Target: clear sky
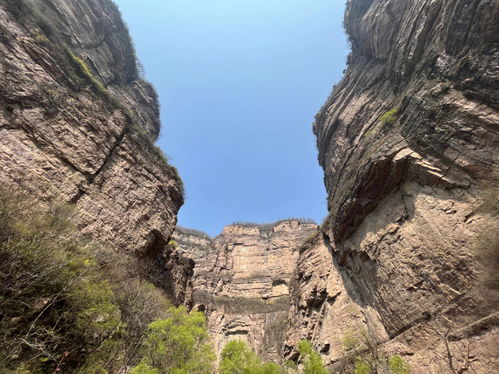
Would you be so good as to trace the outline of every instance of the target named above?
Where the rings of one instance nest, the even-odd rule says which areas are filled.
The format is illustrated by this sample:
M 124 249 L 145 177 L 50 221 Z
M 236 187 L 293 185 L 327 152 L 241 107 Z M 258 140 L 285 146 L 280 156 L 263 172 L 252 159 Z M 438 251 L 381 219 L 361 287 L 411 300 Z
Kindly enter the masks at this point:
M 179 224 L 215 235 L 226 225 L 235 221 L 268 222 L 290 217 L 312 218 L 320 223 L 327 212 L 322 169 L 318 166 L 315 140 L 311 128 L 315 115 L 328 96 L 334 83 L 341 79 L 348 51 L 346 39 L 342 24 L 345 0 L 115 0 L 122 12 L 136 45 L 138 56 L 145 68 L 147 78 L 157 89 L 161 103 L 162 131 L 158 143 L 178 170 L 186 188 L 186 201 L 179 214 Z

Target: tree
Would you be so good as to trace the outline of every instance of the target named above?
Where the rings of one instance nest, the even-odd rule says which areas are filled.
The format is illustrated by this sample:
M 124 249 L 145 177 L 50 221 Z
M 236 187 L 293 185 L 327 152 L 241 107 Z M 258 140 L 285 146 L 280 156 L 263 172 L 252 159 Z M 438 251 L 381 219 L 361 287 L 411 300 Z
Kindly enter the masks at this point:
M 94 372 L 103 369 L 103 365 L 112 348 L 112 342 L 120 339 L 123 327 L 120 308 L 114 302 L 115 294 L 108 281 L 102 275 L 93 255 L 93 248 L 79 239 L 68 219 L 72 207 L 61 204 L 48 204 L 48 209 L 39 205 L 28 197 L 17 195 L 0 188 L 0 297 L 0 330 L 3 336 L 0 342 L 0 368 L 8 370 L 21 368 L 30 372 L 83 372 L 91 367 Z
M 82 374 L 116 373 L 128 366 L 138 364 L 149 323 L 160 317 L 165 317 L 169 302 L 159 290 L 149 283 L 137 277 L 135 259 L 88 238 L 84 240 L 69 219 L 74 211 L 72 206 L 54 201 L 41 204 L 28 196 L 16 194 L 0 187 L 0 330 L 3 336 L 0 340 L 0 373 L 46 373 L 63 372 Z
M 281 372 L 279 365 L 270 362 L 262 363 L 261 359 L 250 349 L 244 341 L 230 341 L 224 348 L 221 353 L 220 374 L 280 374 Z
M 313 348 L 311 342 L 307 340 L 302 340 L 298 346 L 298 350 L 300 354 L 300 358 L 304 365 L 304 374 L 328 374 L 328 371 L 324 367 L 320 356 Z
M 209 342 L 204 313 L 198 312 L 188 313 L 186 308 L 182 306 L 168 308 L 168 317 L 164 319 L 158 319 L 149 324 L 144 346 L 144 355 L 140 364 L 133 369 L 132 373 L 137 374 L 211 374 L 215 356 Z

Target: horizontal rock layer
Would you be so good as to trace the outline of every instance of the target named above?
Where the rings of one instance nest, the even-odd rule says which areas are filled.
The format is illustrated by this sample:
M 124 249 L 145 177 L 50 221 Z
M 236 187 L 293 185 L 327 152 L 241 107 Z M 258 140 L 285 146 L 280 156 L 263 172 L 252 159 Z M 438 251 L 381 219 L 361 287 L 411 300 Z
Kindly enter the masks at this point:
M 176 221 L 176 214 L 183 201 L 181 183 L 174 169 L 167 164 L 153 144 L 159 132 L 159 109 L 156 94 L 152 86 L 139 77 L 133 47 L 126 28 L 115 5 L 109 0 L 4 0 L 0 5 L 0 182 L 33 195 L 44 201 L 54 199 L 74 203 L 76 208 L 73 220 L 81 231 L 124 251 L 146 251 L 165 243 L 173 231 Z
M 330 214 L 320 234 L 301 252 L 292 286 L 292 306 L 285 350 L 287 357 L 296 357 L 294 346 L 299 339 L 310 338 L 331 367 L 343 372 L 352 360 L 351 340 L 362 341 L 365 330 L 389 354 L 401 354 L 411 365 L 414 373 L 497 372 L 497 264 L 497 201 L 497 189 L 498 101 L 497 43 L 499 6 L 495 0 L 350 0 L 347 4 L 345 24 L 352 46 L 345 75 L 317 116 L 314 126 L 319 152 L 319 161 L 324 169 Z

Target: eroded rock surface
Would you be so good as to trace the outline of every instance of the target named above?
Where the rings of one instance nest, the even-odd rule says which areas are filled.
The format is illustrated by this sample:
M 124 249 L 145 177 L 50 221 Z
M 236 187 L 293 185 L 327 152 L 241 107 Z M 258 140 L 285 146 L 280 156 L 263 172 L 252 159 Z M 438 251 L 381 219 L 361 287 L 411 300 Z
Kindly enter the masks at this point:
M 498 270 L 487 265 L 497 262 L 497 170 L 496 150 L 498 143 L 498 75 L 497 70 L 498 2 L 486 0 L 428 1 L 404 0 L 349 0 L 344 23 L 353 46 L 345 76 L 317 116 L 314 126 L 319 152 L 319 161 L 324 169 L 330 215 L 320 234 L 301 251 L 292 288 L 293 302 L 285 351 L 287 357 L 296 357 L 295 344 L 305 338 L 312 340 L 330 367 L 344 373 L 352 358 L 352 340 L 362 344 L 364 331 L 375 338 L 387 355 L 400 354 L 411 364 L 414 373 L 490 373 L 498 371 L 497 327 L 498 317 L 497 278 L 490 282 Z
M 60 199 L 76 204 L 74 221 L 83 234 L 90 234 L 120 250 L 145 252 L 162 247 L 170 236 L 176 223 L 176 214 L 183 201 L 181 183 L 174 169 L 165 162 L 153 144 L 159 132 L 159 110 L 156 94 L 152 86 L 139 77 L 133 48 L 125 26 L 115 5 L 108 0 L 6 0 L 0 3 L 0 183 L 27 192 L 43 200 Z
M 236 339 L 244 340 L 265 359 L 280 362 L 282 358 L 282 343 L 290 304 L 289 297 L 289 282 L 295 267 L 298 254 L 296 246 L 318 230 L 316 224 L 298 220 L 287 220 L 268 225 L 236 224 L 226 226 L 221 234 L 213 239 L 202 233 L 192 230 L 178 228 L 174 235 L 178 252 L 195 262 L 194 274 L 192 282 L 192 298 L 185 301 L 195 308 L 206 312 L 208 319 L 208 328 L 218 354 L 229 340 Z

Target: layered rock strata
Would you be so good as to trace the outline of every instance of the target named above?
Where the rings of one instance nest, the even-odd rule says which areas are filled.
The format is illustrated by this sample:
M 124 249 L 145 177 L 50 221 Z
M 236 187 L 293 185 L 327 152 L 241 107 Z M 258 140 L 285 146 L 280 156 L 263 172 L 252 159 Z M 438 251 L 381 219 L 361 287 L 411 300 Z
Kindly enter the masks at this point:
M 195 265 L 191 288 L 193 297 L 185 301 L 194 308 L 205 311 L 208 319 L 208 327 L 216 352 L 220 352 L 228 341 L 235 339 L 244 340 L 265 359 L 280 362 L 282 358 L 282 343 L 290 305 L 289 294 L 289 283 L 298 255 L 296 245 L 317 231 L 317 225 L 306 221 L 296 220 L 287 220 L 268 225 L 236 224 L 226 226 L 221 234 L 213 239 L 202 233 L 192 230 L 178 228 L 174 235 L 174 240 L 179 254 L 194 261 Z M 188 289 L 184 294 L 190 295 Z
M 350 0 L 347 4 L 345 24 L 352 46 L 345 75 L 317 116 L 314 126 L 319 152 L 319 162 L 324 169 L 330 214 L 320 234 L 302 249 L 292 287 L 292 305 L 285 352 L 287 357 L 296 358 L 295 343 L 304 338 L 311 339 L 330 367 L 343 373 L 359 349 L 366 349 L 365 340 L 375 341 L 384 355 L 400 354 L 412 367 L 412 373 L 490 373 L 498 371 L 497 192 L 498 98 L 497 46 L 499 5 L 496 1 L 482 0 L 408 0 Z
M 0 183 L 33 195 L 44 201 L 55 199 L 72 203 L 76 205 L 74 221 L 83 234 L 89 234 L 123 251 L 159 252 L 170 236 L 176 223 L 176 214 L 183 201 L 181 183 L 174 169 L 164 161 L 161 152 L 152 145 L 159 132 L 159 109 L 156 94 L 151 85 L 140 78 L 131 40 L 117 8 L 110 0 L 5 0 L 0 3 Z

